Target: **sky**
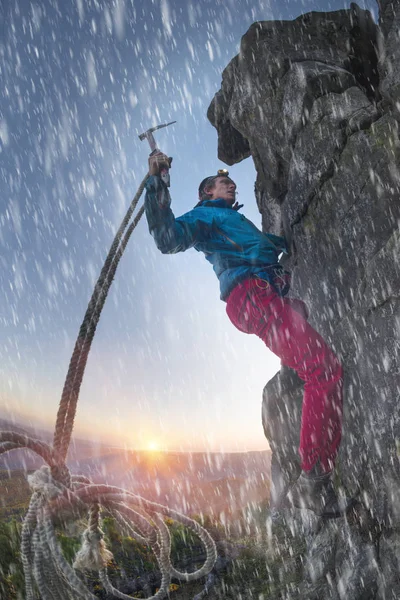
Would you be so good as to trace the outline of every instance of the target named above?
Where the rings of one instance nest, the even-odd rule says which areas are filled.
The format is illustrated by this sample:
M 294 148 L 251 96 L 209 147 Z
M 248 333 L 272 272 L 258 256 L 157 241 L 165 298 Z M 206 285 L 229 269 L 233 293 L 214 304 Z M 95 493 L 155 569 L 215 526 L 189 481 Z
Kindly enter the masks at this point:
M 240 38 L 255 20 L 292 19 L 307 11 L 348 9 L 350 2 L 315 0 L 118 0 L 30 1 L 2 0 L 0 7 L 0 64 L 2 85 L 0 91 L 0 337 L 0 416 L 52 429 L 76 336 L 98 275 L 117 228 L 147 169 L 148 145 L 137 136 L 154 124 L 174 120 L 178 123 L 155 134 L 158 146 L 174 159 L 171 174 L 172 209 L 177 217 L 196 205 L 198 181 L 226 166 L 217 157 L 217 133 L 206 118 L 207 107 L 220 87 L 222 71 L 239 50 Z M 76 435 L 133 448 L 223 451 L 268 449 L 261 422 L 262 389 L 279 368 L 279 361 L 255 336 L 246 336 L 231 325 L 219 296 L 218 280 L 203 256 L 193 250 L 171 256 L 159 254 L 143 218 L 133 235 L 122 260 L 101 317 L 83 381 L 74 430 Z M 229 169 L 237 184 L 242 212 L 258 226 L 262 225 L 254 195 L 255 169 L 251 158 Z M 376 12 L 374 0 L 359 4 Z

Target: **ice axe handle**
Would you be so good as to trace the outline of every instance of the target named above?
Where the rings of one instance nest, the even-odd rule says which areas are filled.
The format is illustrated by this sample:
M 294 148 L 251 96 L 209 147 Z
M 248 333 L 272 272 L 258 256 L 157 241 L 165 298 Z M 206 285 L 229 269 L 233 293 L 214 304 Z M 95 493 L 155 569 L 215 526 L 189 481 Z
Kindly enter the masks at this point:
M 160 177 L 167 187 L 170 187 L 170 180 L 169 169 L 172 163 L 173 158 L 169 156 L 169 167 L 164 166 L 160 168 Z M 156 148 L 151 152 L 150 156 L 154 155 L 154 154 L 160 150 Z

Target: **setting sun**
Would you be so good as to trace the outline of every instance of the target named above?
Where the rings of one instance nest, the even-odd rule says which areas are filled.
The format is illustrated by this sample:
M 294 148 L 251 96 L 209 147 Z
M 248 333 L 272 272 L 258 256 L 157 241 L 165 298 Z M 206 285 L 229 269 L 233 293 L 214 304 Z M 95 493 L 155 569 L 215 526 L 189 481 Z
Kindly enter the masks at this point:
M 153 441 L 149 441 L 147 445 L 147 449 L 150 451 L 156 451 L 160 450 L 160 446 L 157 442 Z

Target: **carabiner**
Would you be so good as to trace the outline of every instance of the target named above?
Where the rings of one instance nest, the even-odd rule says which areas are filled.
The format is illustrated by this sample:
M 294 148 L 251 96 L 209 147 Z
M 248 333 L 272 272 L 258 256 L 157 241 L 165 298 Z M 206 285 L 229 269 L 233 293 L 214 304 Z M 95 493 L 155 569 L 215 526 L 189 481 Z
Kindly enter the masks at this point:
M 256 276 L 256 284 L 259 289 L 267 290 L 270 286 L 270 283 L 266 280 L 261 278 L 261 277 Z M 264 286 L 260 285 L 259 281 L 260 282 L 262 282 L 265 284 Z

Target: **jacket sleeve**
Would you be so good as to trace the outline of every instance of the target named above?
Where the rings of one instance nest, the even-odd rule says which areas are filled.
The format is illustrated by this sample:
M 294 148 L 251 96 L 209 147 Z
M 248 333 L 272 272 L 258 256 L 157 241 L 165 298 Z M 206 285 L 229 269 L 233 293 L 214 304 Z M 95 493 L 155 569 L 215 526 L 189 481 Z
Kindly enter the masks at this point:
M 288 246 L 285 238 L 283 237 L 268 233 L 266 234 L 265 234 L 270 241 L 275 245 L 279 252 L 282 252 L 286 254 L 288 253 Z
M 149 230 L 154 239 L 159 250 L 164 254 L 171 254 L 187 250 L 192 247 L 198 242 L 206 238 L 209 230 L 208 224 L 195 216 L 195 211 L 191 211 L 178 218 L 175 217 L 170 207 L 171 199 L 168 189 L 159 176 L 150 176 L 146 183 L 145 209 Z

